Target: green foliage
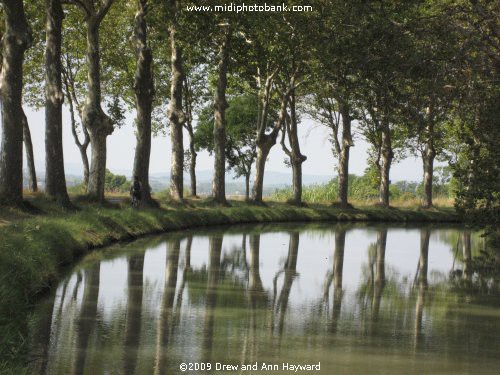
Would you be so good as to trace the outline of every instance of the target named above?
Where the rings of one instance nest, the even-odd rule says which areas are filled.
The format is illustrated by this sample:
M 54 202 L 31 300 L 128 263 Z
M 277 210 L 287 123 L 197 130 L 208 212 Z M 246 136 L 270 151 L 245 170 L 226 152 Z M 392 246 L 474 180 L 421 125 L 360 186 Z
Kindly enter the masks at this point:
M 131 182 L 126 180 L 126 176 L 120 175 L 116 175 L 111 172 L 106 168 L 105 183 L 105 192 L 128 192 L 131 186 Z

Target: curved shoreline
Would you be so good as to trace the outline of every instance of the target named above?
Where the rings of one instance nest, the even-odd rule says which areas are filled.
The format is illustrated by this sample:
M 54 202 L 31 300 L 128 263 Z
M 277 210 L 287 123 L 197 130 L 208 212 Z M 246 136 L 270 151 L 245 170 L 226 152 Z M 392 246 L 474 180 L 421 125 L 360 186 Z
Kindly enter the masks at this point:
M 425 210 L 405 209 L 386 209 L 370 207 L 359 209 L 342 209 L 318 205 L 306 207 L 298 207 L 280 203 L 270 203 L 266 206 L 257 206 L 234 201 L 232 207 L 205 206 L 196 203 L 192 204 L 188 202 L 187 206 L 171 207 L 137 210 L 115 206 L 106 207 L 94 206 L 85 206 L 76 213 L 57 213 L 53 215 L 37 215 L 8 224 L 0 227 L 0 298 L 0 349 L 5 361 L 15 361 L 25 338 L 22 331 L 27 327 L 26 318 L 31 307 L 40 293 L 49 289 L 59 278 L 64 267 L 72 263 L 90 250 L 103 247 L 119 241 L 134 239 L 145 235 L 206 226 L 250 223 L 331 221 L 332 222 L 394 222 L 415 223 L 432 222 L 455 223 L 463 221 L 452 209 Z

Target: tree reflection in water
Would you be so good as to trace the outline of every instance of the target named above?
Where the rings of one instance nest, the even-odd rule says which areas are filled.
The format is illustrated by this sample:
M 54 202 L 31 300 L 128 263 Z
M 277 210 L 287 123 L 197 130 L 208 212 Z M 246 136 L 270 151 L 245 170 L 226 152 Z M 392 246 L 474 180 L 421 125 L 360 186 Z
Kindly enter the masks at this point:
M 346 229 L 342 227 L 336 230 L 335 235 L 335 250 L 333 260 L 333 282 L 334 286 L 333 293 L 333 300 L 332 317 L 330 325 L 330 333 L 336 333 L 341 310 L 342 298 L 343 293 L 342 289 L 343 279 L 343 271 L 344 255 L 345 245 Z
M 422 229 L 420 236 L 420 254 L 417 271 L 418 296 L 417 297 L 415 317 L 415 345 L 417 349 L 421 345 L 423 338 L 423 330 L 422 325 L 423 313 L 428 285 L 428 259 L 430 235 L 430 229 Z
M 380 229 L 377 233 L 376 253 L 375 262 L 375 268 L 374 287 L 372 307 L 372 321 L 375 322 L 378 320 L 379 316 L 381 300 L 385 285 L 386 281 L 385 268 L 385 257 L 387 237 L 387 229 Z M 371 327 L 375 326 L 376 328 L 376 323 Z
M 326 363 L 339 354 L 341 347 L 353 353 L 353 358 L 364 358 L 363 348 L 368 348 L 382 359 L 389 353 L 399 359 L 410 353 L 417 353 L 410 372 L 418 370 L 420 353 L 436 356 L 430 350 L 445 354 L 447 369 L 453 369 L 454 363 L 480 357 L 487 366 L 495 347 L 494 340 L 498 327 L 493 321 L 495 314 L 487 300 L 480 308 L 468 309 L 476 301 L 482 301 L 473 288 L 479 277 L 473 265 L 475 253 L 474 233 L 464 230 L 445 233 L 448 239 L 439 243 L 440 235 L 430 228 L 390 231 L 382 226 L 349 232 L 353 226 L 341 224 L 314 231 L 287 227 L 277 234 L 256 229 L 232 232 L 225 238 L 222 231 L 209 231 L 207 235 L 167 235 L 164 247 L 150 247 L 155 254 L 148 258 L 149 251 L 127 251 L 120 262 L 108 261 L 114 256 L 110 250 L 101 262 L 86 262 L 61 284 L 58 292 L 39 305 L 36 325 L 32 332 L 33 373 L 68 374 L 98 373 L 151 374 L 175 373 L 181 362 L 209 362 L 254 363 L 265 358 L 273 362 L 284 356 L 305 360 L 315 353 Z M 455 258 L 461 270 L 451 282 L 448 275 Z M 391 240 L 405 238 L 407 233 L 413 234 L 408 244 Z M 454 245 L 459 235 L 461 239 L 458 254 Z M 357 364 L 342 356 L 354 369 Z M 368 263 L 363 253 L 368 246 Z M 340 345 L 331 345 L 333 336 Z M 299 259 L 299 243 L 304 246 Z M 326 281 L 318 276 L 327 273 Z M 477 340 L 470 341 L 472 331 Z M 334 263 L 325 262 L 330 257 Z
M 258 360 L 258 333 L 259 311 L 267 309 L 268 295 L 263 285 L 260 274 L 260 234 L 251 234 L 249 237 L 250 253 L 248 292 L 248 321 L 244 341 L 242 346 L 241 363 L 252 363 Z M 245 249 L 247 246 L 241 246 Z M 244 234 L 244 239 L 247 237 Z
M 278 315 L 278 334 L 281 341 L 281 339 L 283 332 L 285 317 L 288 306 L 288 303 L 293 282 L 298 275 L 296 271 L 299 245 L 299 231 L 295 231 L 288 234 L 290 235 L 288 253 L 283 269 L 277 273 L 274 280 L 275 290 L 275 295 L 276 297 L 277 284 L 277 280 L 280 274 L 284 274 L 283 286 L 278 298 L 274 297 L 275 304 L 273 301 L 273 317 L 271 325 L 271 331 L 273 332 L 275 328 L 275 315 Z
M 203 362 L 207 363 L 211 362 L 214 332 L 215 313 L 217 302 L 217 296 L 218 284 L 220 276 L 220 268 L 222 247 L 223 237 L 219 235 L 209 237 L 209 250 L 208 273 L 208 277 L 206 295 L 206 301 L 204 322 L 203 329 L 202 349 L 203 353 Z
M 156 361 L 154 371 L 155 375 L 167 374 L 167 354 L 171 330 L 171 326 L 170 321 L 172 313 L 177 282 L 178 266 L 181 239 L 175 237 L 167 241 L 167 248 L 165 274 L 165 281 L 163 294 L 161 302 L 161 306 L 160 315 L 158 320 L 157 333 L 156 356 Z
M 94 262 L 94 264 L 85 271 L 85 284 L 83 298 L 79 316 L 76 322 L 76 330 L 77 334 L 76 343 L 76 357 L 73 363 L 72 374 L 77 375 L 83 374 L 86 366 L 87 349 L 90 335 L 95 325 L 96 319 L 100 282 L 100 263 Z
M 132 255 L 128 257 L 127 291 L 128 293 L 126 317 L 124 349 L 124 374 L 134 374 L 135 372 L 139 346 L 140 346 L 141 323 L 143 290 L 143 273 L 145 252 Z

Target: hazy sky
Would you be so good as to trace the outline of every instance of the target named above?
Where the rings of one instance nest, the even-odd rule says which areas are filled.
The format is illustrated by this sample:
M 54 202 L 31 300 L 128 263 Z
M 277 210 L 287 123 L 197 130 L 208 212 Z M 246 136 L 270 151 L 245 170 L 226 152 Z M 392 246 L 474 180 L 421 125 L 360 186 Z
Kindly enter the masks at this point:
M 309 120 L 305 120 L 300 126 L 300 137 L 302 153 L 308 157 L 307 161 L 303 165 L 303 173 L 311 175 L 335 175 L 335 164 L 328 139 L 328 128 L 315 124 Z M 119 172 L 132 171 L 135 145 L 135 136 L 132 121 L 134 114 L 131 114 L 122 128 L 116 129 L 112 135 L 108 137 L 108 157 L 107 166 L 112 171 Z M 39 169 L 44 165 L 44 111 L 33 111 L 27 107 L 26 111 L 32 135 L 36 163 Z M 168 173 L 170 169 L 170 141 L 168 136 L 153 137 L 152 145 L 150 173 Z M 81 161 L 79 151 L 74 143 L 69 124 L 69 113 L 65 110 L 63 114 L 63 136 L 65 163 L 69 172 L 81 170 Z M 393 165 L 391 171 L 391 179 L 421 181 L 422 177 L 422 165 L 420 159 L 414 158 L 410 158 Z M 358 136 L 355 140 L 355 146 L 351 149 L 350 172 L 358 175 L 362 174 L 367 165 L 366 161 L 368 145 Z M 292 173 L 290 169 L 286 168 L 283 163 L 285 156 L 279 143 L 272 149 L 266 170 Z M 197 170 L 211 170 L 213 166 L 213 158 L 204 152 L 199 154 Z

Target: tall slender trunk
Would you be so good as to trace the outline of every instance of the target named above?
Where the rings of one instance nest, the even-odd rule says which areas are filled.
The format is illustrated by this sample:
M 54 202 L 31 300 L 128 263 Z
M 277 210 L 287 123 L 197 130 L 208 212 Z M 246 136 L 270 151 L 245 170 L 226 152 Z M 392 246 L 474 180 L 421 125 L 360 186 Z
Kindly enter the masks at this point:
M 428 155 L 422 155 L 424 173 L 423 174 L 423 188 L 424 192 L 423 205 L 424 208 L 429 208 L 433 206 L 433 172 L 434 156 L 427 151 L 423 151 Z
M 228 107 L 226 99 L 227 78 L 229 59 L 230 38 L 231 30 L 227 30 L 219 51 L 218 77 L 214 100 L 214 129 L 213 133 L 214 141 L 214 173 L 212 187 L 212 195 L 214 200 L 222 204 L 226 204 L 225 187 L 225 171 L 226 167 L 225 158 L 225 140 L 226 136 L 225 129 L 226 123 L 225 116 L 225 112 Z
M 141 200 L 146 201 L 151 201 L 151 194 L 149 182 L 149 170 L 151 147 L 151 118 L 154 87 L 152 69 L 152 50 L 149 48 L 147 40 L 147 25 L 146 21 L 147 9 L 147 0 L 138 0 L 137 5 L 137 10 L 134 21 L 134 36 L 136 60 L 136 68 L 134 82 L 134 88 L 136 104 L 136 122 L 137 130 L 133 174 L 137 176 L 142 187 L 142 193 Z
M 262 202 L 263 194 L 263 184 L 264 180 L 265 164 L 271 148 L 273 146 L 266 143 L 262 144 L 257 144 L 256 170 L 256 173 L 253 188 L 253 200 L 258 203 Z
M 292 169 L 292 188 L 293 194 L 291 203 L 298 205 L 302 204 L 302 163 L 308 158 L 301 154 L 300 145 L 298 137 L 298 123 L 296 113 L 295 91 L 293 89 L 289 95 L 289 99 L 288 101 L 290 109 L 290 114 L 285 121 L 282 136 L 281 144 L 284 151 L 289 158 Z M 290 146 L 289 150 L 285 143 L 285 138 L 287 134 Z M 292 86 L 294 82 L 292 78 Z
M 250 178 L 251 174 L 249 171 L 245 176 L 245 201 L 248 201 L 250 198 Z
M 104 201 L 104 190 L 105 182 L 106 160 L 107 146 L 106 137 L 100 131 L 90 131 L 91 151 L 91 163 L 89 181 L 87 193 L 92 198 L 100 202 Z
M 90 166 L 86 149 L 88 148 L 84 147 L 79 147 L 80 154 L 82 159 L 83 167 L 83 174 L 84 172 L 83 179 L 83 186 L 86 193 L 88 191 L 88 187 L 90 174 Z
M 171 56 L 171 68 L 172 72 L 171 85 L 171 96 L 168 111 L 170 123 L 170 130 L 172 149 L 170 192 L 172 198 L 179 200 L 183 200 L 183 176 L 184 164 L 183 131 L 183 125 L 185 121 L 185 116 L 182 107 L 184 75 L 182 57 L 182 50 L 176 38 L 176 21 L 174 20 L 170 28 Z
M 191 196 L 193 197 L 197 197 L 197 188 L 196 183 L 197 185 L 196 176 L 196 165 L 197 153 L 195 148 L 194 137 L 193 131 L 191 126 L 190 130 L 191 129 L 189 133 L 189 145 L 191 157 L 190 162 L 189 168 L 190 178 L 190 182 Z
M 36 171 L 34 160 L 34 156 L 33 147 L 29 126 L 26 115 L 23 110 L 21 121 L 23 129 L 23 139 L 25 148 L 29 178 L 28 187 L 31 192 L 37 192 L 38 190 Z
M 298 160 L 294 160 L 292 163 L 292 182 L 293 190 L 292 203 L 298 205 L 302 204 L 302 161 Z
M 61 57 L 62 35 L 62 25 L 64 14 L 60 0 L 46 0 L 46 38 L 45 61 L 46 76 L 45 97 L 45 149 L 46 153 L 45 192 L 47 196 L 65 205 L 69 205 L 69 199 L 67 191 L 64 164 L 64 159 L 62 135 L 62 107 L 64 98 L 62 88 L 62 64 Z
M 427 142 L 425 148 L 422 153 L 423 169 L 423 185 L 424 194 L 423 205 L 426 209 L 432 207 L 433 203 L 433 169 L 434 161 L 436 154 L 434 146 L 434 136 L 433 125 L 434 124 L 430 123 L 427 128 Z
M 23 1 L 19 0 L 2 0 L 5 29 L 2 40 L 2 69 L 0 77 L 0 97 L 2 117 L 2 137 L 0 153 L 0 203 L 11 204 L 20 204 L 22 200 L 23 178 L 23 129 L 21 121 L 23 114 L 22 104 L 23 70 L 24 54 L 31 44 L 32 38 L 31 31 L 25 16 Z
M 338 175 L 339 185 L 338 196 L 341 207 L 348 207 L 348 193 L 349 159 L 350 147 L 352 147 L 351 120 L 349 106 L 345 103 L 341 103 L 340 107 L 340 111 L 342 118 L 342 147 L 338 156 Z
M 82 111 L 82 122 L 89 132 L 91 145 L 91 160 L 90 175 L 87 194 L 93 199 L 100 202 L 104 201 L 104 191 L 106 164 L 106 140 L 108 135 L 112 134 L 113 130 L 113 122 L 103 111 L 101 105 L 101 80 L 100 57 L 99 28 L 104 15 L 100 13 L 86 16 L 87 32 L 87 57 L 88 79 L 88 93 L 86 101 Z
M 189 146 L 190 160 L 189 164 L 190 184 L 190 195 L 195 198 L 197 197 L 196 174 L 196 170 L 197 154 L 195 145 L 193 125 L 192 124 L 192 99 L 190 86 L 187 77 L 185 77 L 184 82 L 184 90 L 185 98 L 184 96 L 185 115 L 186 117 L 184 126 L 185 126 L 188 132 L 189 140 Z
M 290 120 L 289 137 L 291 149 L 292 161 L 293 185 L 293 202 L 298 205 L 302 204 L 302 163 L 307 160 L 307 157 L 301 153 L 298 135 L 298 121 L 296 113 L 296 107 L 295 90 L 292 91 L 289 97 L 290 115 Z
M 391 139 L 390 128 L 388 122 L 385 120 L 383 120 L 381 152 L 380 176 L 379 197 L 379 203 L 385 207 L 389 207 L 389 202 L 390 170 L 393 157 L 393 153 Z

